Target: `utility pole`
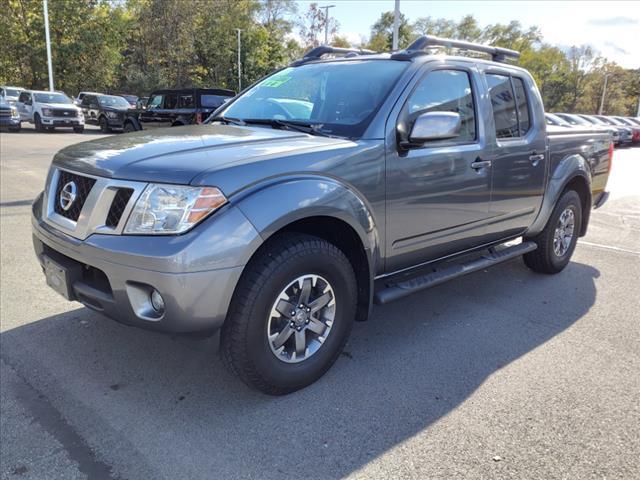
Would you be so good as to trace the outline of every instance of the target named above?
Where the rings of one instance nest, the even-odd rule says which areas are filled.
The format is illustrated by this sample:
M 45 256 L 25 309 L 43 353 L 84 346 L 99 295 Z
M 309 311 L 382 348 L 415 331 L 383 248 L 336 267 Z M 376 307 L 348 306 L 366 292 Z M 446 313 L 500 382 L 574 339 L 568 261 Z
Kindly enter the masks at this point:
M 54 90 L 54 82 L 52 64 L 51 50 L 50 37 L 48 15 L 48 7 L 47 0 L 43 0 L 44 17 L 45 27 L 46 44 L 48 65 L 49 90 L 53 92 Z
M 238 93 L 242 90 L 241 69 L 241 35 L 242 29 L 236 29 L 237 33 L 237 58 L 238 80 Z
M 606 73 L 604 77 L 604 83 L 603 88 L 600 105 L 598 113 L 600 115 L 604 114 L 603 113 L 603 111 L 605 99 L 607 85 L 607 81 L 610 74 Z
M 324 44 L 328 46 L 328 38 L 329 18 L 329 9 L 335 7 L 335 5 L 328 5 L 319 7 L 325 10 L 325 33 Z
M 399 27 L 400 17 L 400 0 L 395 0 L 394 19 L 393 28 L 392 51 L 396 51 L 398 48 Z

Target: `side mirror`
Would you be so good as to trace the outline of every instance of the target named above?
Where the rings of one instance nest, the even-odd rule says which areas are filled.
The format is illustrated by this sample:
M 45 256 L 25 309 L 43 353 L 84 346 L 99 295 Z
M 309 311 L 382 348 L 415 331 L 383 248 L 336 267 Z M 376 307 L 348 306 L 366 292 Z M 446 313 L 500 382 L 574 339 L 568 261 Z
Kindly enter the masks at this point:
M 454 138 L 460 135 L 461 129 L 461 118 L 459 114 L 454 112 L 437 112 L 429 112 L 421 114 L 416 118 L 409 134 L 409 140 L 405 146 L 412 147 L 416 147 L 421 146 L 428 141 L 442 140 Z

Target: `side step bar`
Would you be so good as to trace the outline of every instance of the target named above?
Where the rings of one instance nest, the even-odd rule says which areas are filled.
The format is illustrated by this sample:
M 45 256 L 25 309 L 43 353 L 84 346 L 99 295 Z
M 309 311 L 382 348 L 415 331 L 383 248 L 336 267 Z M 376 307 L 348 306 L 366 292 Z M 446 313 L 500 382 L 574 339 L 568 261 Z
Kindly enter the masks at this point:
M 476 271 L 484 269 L 519 256 L 537 249 L 537 244 L 533 242 L 524 242 L 498 251 L 491 251 L 479 258 L 468 262 L 450 266 L 412 279 L 392 284 L 376 293 L 373 301 L 377 304 L 382 305 L 419 291 L 423 290 Z

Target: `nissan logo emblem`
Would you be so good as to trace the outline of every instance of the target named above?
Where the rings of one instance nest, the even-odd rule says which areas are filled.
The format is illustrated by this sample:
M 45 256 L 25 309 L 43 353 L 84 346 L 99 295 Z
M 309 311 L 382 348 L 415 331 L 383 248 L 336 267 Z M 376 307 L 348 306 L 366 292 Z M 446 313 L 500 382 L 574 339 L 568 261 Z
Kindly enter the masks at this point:
M 74 181 L 70 181 L 63 186 L 60 193 L 59 202 L 61 208 L 65 211 L 69 210 L 73 204 L 76 199 L 77 195 L 77 187 Z

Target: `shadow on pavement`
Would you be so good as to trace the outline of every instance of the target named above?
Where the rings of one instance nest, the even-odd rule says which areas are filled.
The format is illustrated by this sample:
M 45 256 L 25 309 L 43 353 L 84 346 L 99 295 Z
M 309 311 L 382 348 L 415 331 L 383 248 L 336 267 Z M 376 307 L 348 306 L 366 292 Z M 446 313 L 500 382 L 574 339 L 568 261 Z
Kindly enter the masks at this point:
M 484 271 L 376 309 L 369 322 L 357 324 L 343 355 L 323 379 L 304 390 L 285 397 L 270 397 L 251 391 L 224 371 L 217 356 L 217 336 L 204 340 L 165 336 L 122 326 L 84 308 L 47 318 L 1 334 L 2 358 L 55 405 L 65 419 L 118 475 L 129 478 L 288 478 L 297 471 L 300 477 L 331 478 L 347 475 L 455 410 L 493 373 L 555 337 L 580 319 L 595 302 L 598 269 L 574 262 L 559 276 L 531 274 L 518 260 Z

